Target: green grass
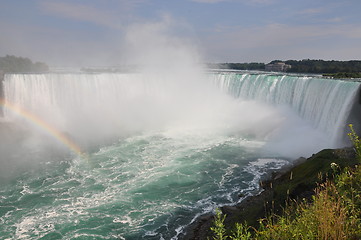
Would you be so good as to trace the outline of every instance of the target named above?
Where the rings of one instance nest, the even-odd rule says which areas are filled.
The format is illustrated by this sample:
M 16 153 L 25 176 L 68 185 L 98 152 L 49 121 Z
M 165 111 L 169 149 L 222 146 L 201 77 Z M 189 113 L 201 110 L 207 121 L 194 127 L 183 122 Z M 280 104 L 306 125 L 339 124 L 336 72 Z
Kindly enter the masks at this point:
M 351 168 L 335 162 L 326 161 L 327 159 L 332 160 L 332 156 L 329 151 L 322 154 L 321 160 L 317 159 L 319 163 L 309 164 L 302 164 L 291 171 L 301 172 L 305 173 L 299 179 L 291 177 L 296 184 L 288 184 L 288 187 L 313 184 L 317 185 L 314 189 L 315 194 L 310 201 L 297 199 L 293 201 L 289 201 L 282 214 L 271 213 L 265 218 L 259 220 L 259 224 L 256 228 L 244 223 L 236 223 L 232 231 L 224 223 L 226 216 L 217 211 L 215 218 L 215 224 L 211 229 L 214 234 L 212 239 L 217 240 L 248 240 L 252 239 L 269 240 L 280 239 L 278 240 L 299 239 L 322 239 L 326 240 L 357 239 L 361 239 L 361 165 L 355 165 L 350 164 Z M 361 144 L 358 136 L 355 132 L 352 125 L 349 125 L 351 132 L 348 134 L 354 146 L 358 163 L 361 164 Z M 288 193 L 296 190 L 288 188 L 281 184 L 280 189 L 276 189 L 283 197 L 275 195 L 281 199 L 288 197 Z M 315 178 L 315 174 L 310 172 L 320 171 L 319 180 L 326 176 L 326 180 L 321 183 Z M 309 182 L 303 184 L 301 178 Z M 323 160 L 329 164 L 326 168 Z

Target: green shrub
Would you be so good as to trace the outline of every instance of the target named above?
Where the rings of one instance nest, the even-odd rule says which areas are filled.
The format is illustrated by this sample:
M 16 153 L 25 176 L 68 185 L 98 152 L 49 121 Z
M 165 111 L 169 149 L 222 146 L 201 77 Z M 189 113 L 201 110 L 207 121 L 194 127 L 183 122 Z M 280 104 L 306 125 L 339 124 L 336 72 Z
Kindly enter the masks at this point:
M 352 124 L 349 124 L 349 127 L 351 132 L 349 133 L 348 134 L 349 137 L 354 146 L 354 148 L 356 152 L 357 157 L 359 161 L 360 164 L 361 162 L 361 143 L 359 137 L 356 133 L 354 129 Z
M 211 229 L 215 236 L 212 238 L 215 240 L 224 240 L 228 238 L 226 235 L 226 231 L 225 227 L 224 222 L 226 215 L 222 215 L 221 211 L 218 209 L 217 208 L 214 223 L 214 225 Z

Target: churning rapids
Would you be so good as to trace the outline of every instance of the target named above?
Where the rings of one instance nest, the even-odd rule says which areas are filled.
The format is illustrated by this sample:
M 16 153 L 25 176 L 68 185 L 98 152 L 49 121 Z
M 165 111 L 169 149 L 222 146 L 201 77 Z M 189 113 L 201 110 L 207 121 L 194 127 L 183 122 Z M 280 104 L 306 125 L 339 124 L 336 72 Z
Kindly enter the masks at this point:
M 0 233 L 2 239 L 177 239 L 183 236 L 185 227 L 201 214 L 212 211 L 218 206 L 237 203 L 249 195 L 257 193 L 260 178 L 301 156 L 307 157 L 322 148 L 339 147 L 345 144 L 344 134 L 346 125 L 355 119 L 354 113 L 359 107 L 359 82 L 323 79 L 316 76 L 297 76 L 239 72 L 213 72 L 186 79 L 176 75 L 101 73 L 91 74 L 79 73 L 7 74 L 4 81 L 5 103 L 3 124 L 11 122 L 23 130 L 14 144 L 1 148 Z

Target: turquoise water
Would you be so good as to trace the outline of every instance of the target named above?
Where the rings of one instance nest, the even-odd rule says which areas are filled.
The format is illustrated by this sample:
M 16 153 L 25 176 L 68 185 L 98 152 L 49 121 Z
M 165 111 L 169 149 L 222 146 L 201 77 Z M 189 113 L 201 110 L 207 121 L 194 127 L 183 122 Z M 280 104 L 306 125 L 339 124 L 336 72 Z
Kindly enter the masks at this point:
M 342 136 L 353 105 L 357 101 L 360 82 L 334 81 L 313 77 L 265 74 L 233 73 L 216 73 L 197 77 L 167 75 L 163 77 L 138 74 L 71 74 L 48 73 L 44 74 L 14 74 L 5 76 L 4 86 L 6 100 L 21 107 L 70 137 L 85 151 L 86 157 L 75 155 L 43 127 L 27 116 L 17 114 L 5 108 L 6 120 L 14 123 L 26 130 L 17 137 L 12 137 L 10 143 L 0 148 L 0 239 L 178 239 L 183 236 L 185 228 L 202 214 L 214 211 L 217 207 L 236 203 L 260 190 L 258 184 L 260 179 L 301 156 L 307 157 L 321 149 L 342 146 Z
M 175 134 L 171 132 L 155 132 L 141 134 L 125 138 L 89 154 L 87 158 L 69 155 L 61 159 L 42 161 L 28 170 L 20 173 L 0 188 L 0 232 L 3 239 L 168 239 L 181 237 L 185 226 L 191 223 L 194 218 L 200 214 L 212 211 L 219 205 L 235 203 L 241 200 L 239 195 L 246 196 L 257 191 L 259 178 L 268 172 L 289 162 L 278 159 L 261 150 L 264 143 L 260 141 L 249 140 L 233 135 L 219 135 Z

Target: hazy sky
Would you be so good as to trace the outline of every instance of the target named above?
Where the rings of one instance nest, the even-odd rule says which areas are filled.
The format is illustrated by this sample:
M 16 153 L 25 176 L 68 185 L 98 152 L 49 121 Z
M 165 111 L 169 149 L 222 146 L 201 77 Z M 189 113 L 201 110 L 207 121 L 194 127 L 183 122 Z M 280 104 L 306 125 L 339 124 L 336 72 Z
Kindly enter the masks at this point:
M 107 65 L 127 63 L 127 48 L 126 39 L 132 30 L 146 26 L 163 26 L 162 31 L 155 31 L 152 35 L 165 34 L 168 41 L 179 40 L 195 47 L 206 62 L 268 62 L 275 59 L 285 60 L 294 59 L 357 60 L 361 59 L 361 0 L 0 0 L 0 56 L 9 55 L 28 57 L 35 61 L 44 61 L 51 65 L 75 65 L 79 66 L 92 65 Z M 156 41 L 148 35 L 137 34 L 141 38 L 136 44 L 146 44 L 147 40 Z

